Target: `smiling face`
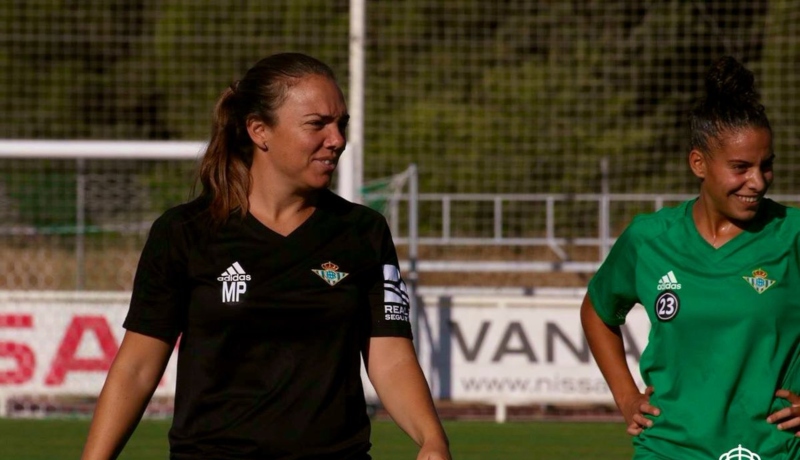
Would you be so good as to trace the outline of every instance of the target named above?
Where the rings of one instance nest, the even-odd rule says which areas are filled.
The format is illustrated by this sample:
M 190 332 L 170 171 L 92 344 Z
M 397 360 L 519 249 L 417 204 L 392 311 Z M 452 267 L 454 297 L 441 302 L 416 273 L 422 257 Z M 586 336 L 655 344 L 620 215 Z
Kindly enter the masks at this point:
M 345 130 L 349 117 L 342 93 L 336 83 L 327 77 L 316 75 L 309 75 L 294 82 L 287 90 L 285 99 L 275 112 L 276 123 L 271 127 L 257 120 L 249 122 L 248 127 L 257 149 L 251 170 L 252 175 L 265 174 L 264 180 L 277 187 L 288 187 L 290 192 L 302 192 L 324 188 L 329 186 L 338 161 L 346 145 Z
M 773 181 L 773 165 L 772 136 L 770 130 L 764 128 L 744 127 L 722 132 L 709 152 L 692 151 L 689 157 L 690 165 L 694 174 L 702 180 L 699 199 L 704 200 L 707 210 L 718 218 L 741 226 L 755 217 L 763 198 Z

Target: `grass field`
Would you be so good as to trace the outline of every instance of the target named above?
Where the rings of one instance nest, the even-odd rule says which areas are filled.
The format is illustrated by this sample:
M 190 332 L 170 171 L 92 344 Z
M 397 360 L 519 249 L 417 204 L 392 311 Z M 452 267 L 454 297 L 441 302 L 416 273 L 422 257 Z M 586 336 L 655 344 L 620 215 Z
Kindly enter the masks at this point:
M 534 422 L 497 424 L 490 422 L 445 422 L 455 460 L 600 460 L 629 459 L 633 453 L 622 423 Z M 79 458 L 89 422 L 83 419 L 54 420 L 0 419 L 0 460 L 54 460 Z M 145 420 L 140 424 L 120 458 L 122 460 L 143 460 L 166 459 L 168 449 L 166 435 L 169 425 L 168 421 Z M 417 446 L 391 422 L 376 421 L 373 426 L 372 455 L 375 460 L 414 460 Z

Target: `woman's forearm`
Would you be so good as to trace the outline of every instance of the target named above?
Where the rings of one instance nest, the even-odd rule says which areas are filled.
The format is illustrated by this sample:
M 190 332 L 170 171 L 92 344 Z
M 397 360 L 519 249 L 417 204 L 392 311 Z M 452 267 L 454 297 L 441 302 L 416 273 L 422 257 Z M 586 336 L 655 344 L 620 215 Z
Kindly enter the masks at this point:
M 435 409 L 427 383 L 416 358 L 411 342 L 407 339 L 393 338 L 379 338 L 371 340 L 369 359 L 367 366 L 370 379 L 382 403 L 398 426 L 402 429 L 421 447 L 434 445 L 447 450 L 448 441 Z
M 588 343 L 596 362 L 619 406 L 621 399 L 627 396 L 640 393 L 628 366 L 624 348 L 624 344 L 619 327 L 610 326 L 603 322 L 597 314 L 588 295 L 584 299 L 581 309 L 581 321 Z
M 97 403 L 81 460 L 104 460 L 113 459 L 117 457 L 138 423 L 161 377 L 172 350 L 171 345 L 160 340 L 128 332 L 125 337 L 118 353 L 110 369 Z

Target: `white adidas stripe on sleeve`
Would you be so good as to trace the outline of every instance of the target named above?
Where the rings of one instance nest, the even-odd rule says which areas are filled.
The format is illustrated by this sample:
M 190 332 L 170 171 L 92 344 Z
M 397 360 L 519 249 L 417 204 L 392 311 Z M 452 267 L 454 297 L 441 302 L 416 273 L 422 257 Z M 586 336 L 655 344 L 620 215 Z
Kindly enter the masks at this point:
M 407 307 L 409 304 L 409 297 L 405 283 L 401 278 L 399 268 L 393 265 L 383 265 L 384 287 L 384 302 L 388 304 L 399 304 Z

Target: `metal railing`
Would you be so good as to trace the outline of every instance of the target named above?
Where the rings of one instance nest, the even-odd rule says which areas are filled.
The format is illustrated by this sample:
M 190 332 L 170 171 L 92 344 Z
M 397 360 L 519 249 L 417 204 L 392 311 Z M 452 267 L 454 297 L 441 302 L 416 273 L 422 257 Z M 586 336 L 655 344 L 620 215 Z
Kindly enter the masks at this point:
M 650 203 L 654 212 L 669 203 L 678 203 L 696 196 L 691 194 L 650 193 L 636 194 L 605 193 L 587 194 L 476 194 L 422 193 L 415 198 L 419 204 L 435 203 L 425 209 L 439 207 L 441 211 L 439 231 L 432 235 L 429 227 L 425 235 L 418 236 L 417 245 L 443 246 L 540 246 L 549 248 L 560 258 L 561 262 L 543 262 L 539 261 L 523 262 L 483 261 L 479 260 L 469 261 L 418 261 L 419 271 L 451 271 L 455 272 L 488 271 L 514 272 L 525 271 L 541 272 L 546 271 L 593 272 L 604 259 L 616 238 L 611 236 L 612 226 L 611 203 Z M 595 203 L 597 210 L 597 227 L 592 236 L 572 237 L 559 236 L 556 230 L 556 207 L 560 204 L 570 204 L 578 202 Z M 544 231 L 542 235 L 529 237 L 509 236 L 504 233 L 505 228 L 504 211 L 507 204 L 522 202 L 544 204 L 545 212 Z M 492 203 L 492 234 L 488 236 L 455 236 L 452 215 L 453 203 L 484 202 Z M 390 201 L 388 213 L 395 242 L 399 245 L 409 244 L 410 239 L 399 224 L 402 209 L 412 198 L 410 194 L 400 194 Z M 570 261 L 564 248 L 571 245 L 597 247 L 599 258 L 592 262 L 582 262 Z M 800 195 L 770 195 L 771 199 L 784 203 L 800 203 Z

